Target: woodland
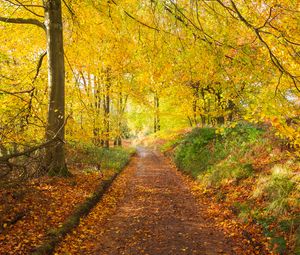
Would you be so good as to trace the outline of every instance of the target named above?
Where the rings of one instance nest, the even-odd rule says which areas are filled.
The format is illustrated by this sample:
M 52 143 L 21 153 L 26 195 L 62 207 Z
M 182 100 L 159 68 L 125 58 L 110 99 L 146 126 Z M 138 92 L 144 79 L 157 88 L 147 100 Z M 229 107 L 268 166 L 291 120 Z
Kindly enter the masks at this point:
M 144 157 L 137 143 L 147 147 L 152 151 L 159 151 L 161 160 L 170 162 L 172 170 L 184 173 L 183 182 L 207 209 L 206 214 L 215 221 L 215 227 L 241 244 L 234 253 L 220 247 L 218 252 L 206 254 L 300 254 L 300 68 L 300 2 L 295 0 L 108 0 L 0 0 L 0 254 L 102 254 L 89 249 L 95 241 L 89 240 L 86 245 L 82 244 L 87 233 L 93 234 L 94 228 L 86 229 L 95 213 L 103 220 L 118 210 L 118 199 L 126 198 L 127 181 L 133 178 L 132 169 L 136 161 Z M 195 254 L 184 246 L 179 254 Z M 143 164 L 152 171 L 148 164 L 147 151 Z M 140 249 L 138 254 L 156 254 Z M 84 253 L 77 253 L 77 248 L 86 249 Z

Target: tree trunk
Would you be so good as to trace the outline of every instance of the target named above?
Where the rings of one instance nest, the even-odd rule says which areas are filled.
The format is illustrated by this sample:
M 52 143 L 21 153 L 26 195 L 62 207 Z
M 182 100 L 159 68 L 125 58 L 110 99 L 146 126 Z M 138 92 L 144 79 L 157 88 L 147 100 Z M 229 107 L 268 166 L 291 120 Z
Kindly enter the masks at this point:
M 65 176 L 69 174 L 65 160 L 64 141 L 65 129 L 64 131 L 65 113 L 65 76 L 64 61 L 63 38 L 62 15 L 61 0 L 45 0 L 45 22 L 47 34 L 48 69 L 49 100 L 48 118 L 48 122 L 46 130 L 46 139 L 50 140 L 56 137 L 58 141 L 46 148 L 46 155 L 45 166 L 49 175 L 56 175 Z
M 159 98 L 157 94 L 158 93 L 155 93 L 154 98 L 154 133 L 155 133 L 159 131 L 160 131 L 160 124 L 159 107 Z
M 110 68 L 107 68 L 106 73 L 107 74 L 105 87 L 104 104 L 104 138 L 103 145 L 105 148 L 109 148 L 110 132 L 110 89 L 111 85 Z
M 224 114 L 223 112 L 224 108 L 222 104 L 222 92 L 219 90 L 216 94 L 215 92 L 216 100 L 216 105 L 217 105 L 215 110 L 217 111 L 222 110 L 222 115 L 216 117 L 217 124 L 219 125 L 223 125 L 225 122 L 225 118 L 223 114 Z
M 234 113 L 235 105 L 233 101 L 231 100 L 228 101 L 227 111 L 231 111 L 230 112 L 228 116 L 228 120 L 231 122 L 233 121 Z
M 122 119 L 123 111 L 122 113 L 123 105 L 123 96 L 121 90 L 119 93 L 119 98 L 117 102 L 117 116 L 118 114 L 117 121 L 117 134 L 114 141 L 114 145 L 117 146 L 122 146 Z
M 101 94 L 101 88 L 100 83 L 97 77 L 95 75 L 94 80 L 94 86 L 90 85 L 91 89 L 93 87 L 93 93 L 94 101 L 91 105 L 95 110 L 94 122 L 93 125 L 94 125 L 93 130 L 94 137 L 93 141 L 96 146 L 101 145 L 100 132 L 100 122 L 99 118 L 100 118 L 101 105 L 102 101 Z

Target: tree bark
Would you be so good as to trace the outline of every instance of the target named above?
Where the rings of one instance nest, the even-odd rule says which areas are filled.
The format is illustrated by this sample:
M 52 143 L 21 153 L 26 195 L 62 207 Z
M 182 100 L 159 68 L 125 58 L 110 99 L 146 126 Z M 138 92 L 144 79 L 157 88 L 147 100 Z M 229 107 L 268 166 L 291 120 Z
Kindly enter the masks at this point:
M 91 105 L 95 110 L 94 122 L 93 125 L 94 125 L 93 130 L 94 137 L 93 141 L 96 146 L 101 145 L 100 132 L 100 122 L 99 118 L 100 118 L 101 105 L 102 101 L 101 92 L 101 86 L 99 81 L 97 77 L 95 75 L 94 79 L 94 83 L 92 87 L 92 84 L 90 84 L 90 88 L 93 88 L 93 93 L 94 101 Z
M 65 160 L 64 142 L 65 130 L 64 126 L 65 116 L 65 72 L 64 61 L 63 38 L 62 13 L 61 4 L 61 0 L 44 0 L 45 8 L 45 23 L 47 35 L 48 68 L 49 101 L 48 118 L 48 124 L 46 128 L 46 139 L 51 140 L 55 135 L 58 139 L 58 142 L 53 145 L 46 148 L 45 166 L 49 175 L 56 175 L 65 176 L 69 174 Z
M 123 111 L 122 113 L 123 105 L 123 98 L 122 91 L 119 92 L 119 97 L 117 103 L 117 134 L 114 141 L 114 145 L 117 146 L 122 146 L 122 119 Z
M 160 132 L 160 124 L 159 107 L 159 98 L 156 92 L 154 95 L 154 133 L 158 132 L 159 130 Z
M 103 103 L 104 103 L 104 132 L 103 143 L 103 147 L 108 148 L 109 148 L 110 132 L 110 97 L 111 79 L 111 70 L 109 66 L 106 71 L 106 78 L 105 91 Z

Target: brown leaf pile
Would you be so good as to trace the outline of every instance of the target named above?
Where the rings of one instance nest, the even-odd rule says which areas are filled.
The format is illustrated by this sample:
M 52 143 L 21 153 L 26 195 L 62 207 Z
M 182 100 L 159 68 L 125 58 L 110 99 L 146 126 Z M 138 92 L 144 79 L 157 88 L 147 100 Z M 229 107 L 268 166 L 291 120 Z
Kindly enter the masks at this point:
M 126 169 L 126 171 L 122 172 L 117 178 L 101 200 L 92 210 L 87 217 L 81 219 L 79 226 L 66 236 L 62 243 L 55 249 L 55 254 L 89 254 L 97 244 L 96 239 L 97 241 L 97 236 L 103 234 L 99 230 L 107 216 L 112 214 L 116 210 L 118 202 L 123 197 L 126 186 L 129 179 L 128 176 L 131 175 L 134 169 L 129 166 Z
M 258 255 L 269 255 L 276 254 L 271 251 L 268 238 L 264 236 L 262 228 L 258 225 L 251 221 L 245 222 L 238 218 L 230 208 L 233 201 L 244 201 L 249 194 L 250 191 L 244 186 L 239 188 L 238 193 L 233 185 L 228 185 L 226 194 L 228 194 L 226 201 L 221 201 L 218 197 L 218 191 L 213 189 L 207 189 L 195 181 L 180 173 L 177 174 L 183 175 L 182 176 L 187 184 L 191 187 L 192 193 L 197 199 L 198 202 L 206 207 L 206 217 L 214 220 L 216 228 L 220 229 L 226 236 L 230 236 L 236 240 L 237 247 L 235 249 L 236 254 L 251 255 L 257 254 Z M 247 251 L 243 248 L 247 246 Z
M 61 225 L 66 218 L 71 214 L 75 207 L 86 199 L 95 189 L 103 177 L 96 173 L 76 173 L 73 177 L 64 179 L 45 177 L 29 181 L 18 186 L 2 188 L 0 190 L 0 254 L 28 254 L 44 240 L 48 231 Z M 105 175 L 112 175 L 108 171 Z

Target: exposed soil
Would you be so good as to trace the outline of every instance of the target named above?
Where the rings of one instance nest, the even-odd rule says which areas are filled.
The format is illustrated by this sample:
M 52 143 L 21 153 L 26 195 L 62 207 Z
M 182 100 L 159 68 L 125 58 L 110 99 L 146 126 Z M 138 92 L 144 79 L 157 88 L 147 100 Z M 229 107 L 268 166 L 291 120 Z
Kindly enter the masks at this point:
M 199 204 L 181 174 L 171 167 L 165 158 L 158 154 L 143 148 L 138 148 L 138 154 L 132 161 L 129 167 L 125 169 L 122 178 L 127 180 L 118 188 L 122 190 L 119 199 L 103 219 L 103 208 L 102 201 L 72 235 L 68 236 L 62 246 L 57 250 L 57 254 L 68 254 L 135 255 L 141 254 L 156 255 L 199 254 L 203 255 L 216 254 L 266 254 L 264 253 L 249 253 L 247 245 L 242 243 L 219 230 L 215 227 L 215 223 L 206 216 L 206 206 Z M 116 196 L 113 191 L 106 196 Z M 97 218 L 97 214 L 102 214 L 99 218 Z

